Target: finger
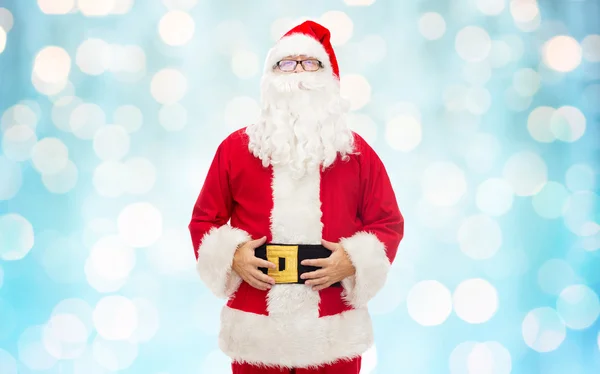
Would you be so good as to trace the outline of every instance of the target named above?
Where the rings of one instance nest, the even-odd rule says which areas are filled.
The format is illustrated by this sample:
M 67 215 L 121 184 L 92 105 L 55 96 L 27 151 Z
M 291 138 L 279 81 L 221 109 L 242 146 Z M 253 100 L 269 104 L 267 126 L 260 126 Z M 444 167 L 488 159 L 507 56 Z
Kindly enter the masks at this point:
M 255 267 L 270 268 L 274 269 L 278 267 L 273 263 L 257 257 L 254 257 L 256 258 L 252 261 L 252 265 L 257 266 Z
M 260 246 L 266 242 L 266 236 L 264 236 L 258 239 L 254 240 L 253 240 L 249 242 L 250 246 L 255 249 L 256 248 Z
M 327 270 L 323 269 L 320 269 L 318 270 L 302 274 L 301 277 L 301 279 L 314 279 L 322 277 L 326 275 L 327 275 Z
M 271 288 L 271 285 L 260 280 L 251 275 L 250 274 L 248 283 L 254 287 L 255 288 L 261 290 L 267 290 Z
M 322 245 L 326 248 L 332 251 L 334 251 L 338 249 L 338 243 L 330 242 L 326 240 L 322 239 Z
M 313 290 L 315 291 L 319 291 L 328 287 L 331 286 L 332 283 L 328 282 L 327 283 L 317 286 L 312 287 Z
M 262 282 L 270 284 L 275 284 L 275 280 L 271 277 L 263 273 L 259 270 L 252 270 L 251 273 L 252 276 L 256 279 Z
M 306 259 L 308 260 L 304 260 L 300 263 L 303 265 L 308 266 L 325 267 L 328 263 L 328 259 Z
M 318 286 L 327 283 L 330 279 L 330 277 L 328 276 L 324 276 L 319 278 L 309 280 L 304 283 L 310 286 Z

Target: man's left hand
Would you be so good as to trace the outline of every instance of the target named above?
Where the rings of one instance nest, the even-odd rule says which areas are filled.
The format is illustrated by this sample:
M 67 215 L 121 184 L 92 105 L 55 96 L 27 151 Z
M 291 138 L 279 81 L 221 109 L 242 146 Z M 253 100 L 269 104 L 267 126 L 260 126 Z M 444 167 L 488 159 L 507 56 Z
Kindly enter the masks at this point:
M 355 274 L 355 268 L 346 252 L 340 244 L 327 241 L 322 239 L 322 245 L 333 252 L 328 258 L 303 260 L 301 265 L 321 267 L 321 269 L 306 273 L 300 277 L 308 280 L 304 284 L 311 286 L 313 290 L 318 291 L 326 288 L 337 282 L 342 280 L 351 275 Z

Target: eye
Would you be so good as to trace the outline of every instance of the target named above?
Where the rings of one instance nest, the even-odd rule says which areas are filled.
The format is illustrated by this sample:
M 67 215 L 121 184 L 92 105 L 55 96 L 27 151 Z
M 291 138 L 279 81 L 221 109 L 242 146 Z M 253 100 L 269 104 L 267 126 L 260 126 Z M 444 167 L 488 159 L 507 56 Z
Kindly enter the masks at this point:
M 295 68 L 296 64 L 296 62 L 295 61 L 287 60 L 283 60 L 279 62 L 279 68 L 282 70 L 291 70 Z

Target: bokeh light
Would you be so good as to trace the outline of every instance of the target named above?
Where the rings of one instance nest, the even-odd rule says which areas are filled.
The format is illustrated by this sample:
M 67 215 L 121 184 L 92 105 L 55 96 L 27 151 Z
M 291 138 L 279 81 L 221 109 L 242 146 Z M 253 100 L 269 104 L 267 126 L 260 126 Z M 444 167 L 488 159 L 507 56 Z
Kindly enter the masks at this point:
M 47 190 L 53 193 L 59 194 L 63 194 L 68 192 L 72 190 L 76 185 L 79 178 L 79 172 L 76 165 L 70 160 L 68 160 L 65 166 L 59 171 L 55 173 L 42 175 L 42 181 Z
M 497 292 L 493 285 L 483 279 L 470 279 L 462 282 L 458 285 L 453 294 L 453 305 L 455 313 L 464 321 L 473 324 L 480 324 L 486 322 L 491 319 L 496 312 L 499 304 Z
M 29 221 L 24 217 L 15 213 L 0 215 L 0 229 L 3 234 L 0 237 L 0 259 L 7 261 L 21 260 L 27 255 L 34 245 L 34 232 L 33 227 Z
M 557 310 L 560 316 L 565 322 L 566 326 L 570 328 L 579 330 L 588 328 L 595 322 L 600 314 L 600 302 L 597 294 L 592 289 L 585 285 L 579 284 L 571 285 L 562 290 L 557 301 Z
M 146 202 L 139 202 L 128 205 L 122 210 L 118 216 L 117 223 L 120 235 L 127 244 L 133 247 L 146 247 L 151 245 L 156 242 L 162 233 L 162 227 L 163 221 L 161 213 L 158 209 L 151 204 Z
M 319 22 L 330 30 L 331 34 L 331 42 L 334 47 L 346 44 L 352 36 L 354 27 L 352 19 L 344 12 L 335 10 L 336 11 L 329 11 L 321 15 Z
M 403 115 L 394 118 L 387 122 L 386 133 L 386 138 L 391 147 L 394 149 L 405 152 L 411 151 L 417 147 L 421 143 L 422 135 L 421 125 L 418 120 L 413 117 Z
M 568 72 L 573 70 L 578 67 L 582 60 L 582 49 L 578 42 L 570 36 L 560 35 L 554 37 L 545 43 L 543 51 L 543 62 L 550 68 L 559 72 Z
M 178 70 L 171 68 L 165 68 L 156 73 L 153 77 L 151 83 L 151 93 L 156 101 L 162 104 L 172 104 L 177 102 L 183 98 L 188 88 L 187 78 Z
M 525 343 L 533 350 L 544 353 L 554 351 L 562 344 L 566 337 L 566 328 L 565 323 L 556 310 L 549 307 L 541 307 L 530 311 L 523 320 L 522 325 L 522 332 Z
M 10 10 L 6 8 L 0 8 L 0 28 L 2 28 L 6 33 L 10 32 L 14 24 L 14 17 Z
M 532 197 L 532 203 L 535 211 L 543 218 L 552 219 L 561 217 L 565 209 L 569 194 L 566 188 L 562 184 L 552 181 L 545 184 L 541 191 Z
M 164 15 L 159 22 L 158 28 L 161 39 L 167 44 L 173 46 L 182 46 L 188 43 L 193 37 L 195 29 L 195 23 L 192 17 L 188 13 L 177 10 L 172 10 Z
M 350 110 L 358 110 L 365 106 L 371 99 L 371 88 L 370 84 L 364 76 L 356 74 L 345 74 L 347 75 L 342 75 L 340 85 L 341 95 L 350 101 Z
M 476 196 L 476 204 L 481 211 L 492 216 L 499 216 L 508 212 L 512 206 L 514 198 L 514 195 L 511 187 L 509 183 L 503 179 L 499 178 L 490 178 L 480 184 L 477 189 Z
M 584 164 L 573 164 L 567 171 L 565 176 L 566 184 L 569 190 L 575 192 L 580 191 L 593 190 L 595 186 L 595 178 L 596 178 L 594 170 L 588 165 Z
M 479 214 L 469 217 L 462 222 L 457 234 L 461 251 L 466 255 L 474 259 L 485 259 L 493 257 L 502 245 L 502 232 L 498 223 L 492 218 L 486 215 Z
M 477 26 L 466 26 L 457 33 L 455 41 L 455 47 L 459 56 L 466 61 L 473 62 L 481 61 L 487 58 L 491 50 L 491 38 L 485 30 Z
M 521 151 L 511 156 L 506 162 L 503 169 L 503 176 L 510 184 L 515 194 L 519 196 L 530 196 L 539 192 L 543 187 L 547 181 L 547 167 L 542 158 L 534 152 L 528 151 Z
M 3 374 L 16 374 L 18 373 L 17 368 L 17 363 L 14 357 L 8 352 L 2 349 L 0 349 L 0 366 L 3 370 Z
M 59 138 L 44 138 L 35 144 L 32 150 L 32 158 L 33 164 L 38 171 L 43 174 L 53 174 L 58 172 L 63 169 L 67 165 L 69 158 L 69 153 L 65 144 Z
M 553 295 L 558 295 L 562 290 L 576 282 L 578 278 L 573 269 L 566 261 L 559 259 L 549 259 L 538 269 L 538 282 L 542 290 L 547 293 Z
M 34 147 L 37 142 L 37 137 L 34 131 L 28 125 L 15 125 L 6 130 L 2 139 L 2 149 L 6 157 L 14 161 L 24 161 L 30 158 Z
M 439 13 L 431 12 L 427 12 L 422 15 L 419 20 L 419 31 L 425 39 L 430 40 L 435 40 L 441 38 L 444 34 L 446 30 L 446 24 L 444 18 Z
M 452 296 L 449 290 L 443 284 L 438 281 L 432 280 L 428 280 L 419 282 L 412 287 L 407 297 L 407 305 L 409 316 L 419 324 L 425 326 L 434 326 L 439 325 L 446 321 L 452 311 Z

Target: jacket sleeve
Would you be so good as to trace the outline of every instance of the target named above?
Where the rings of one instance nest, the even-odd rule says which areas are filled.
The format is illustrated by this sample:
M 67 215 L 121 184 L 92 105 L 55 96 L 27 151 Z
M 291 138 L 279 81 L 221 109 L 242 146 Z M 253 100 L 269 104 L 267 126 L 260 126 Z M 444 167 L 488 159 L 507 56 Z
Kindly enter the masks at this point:
M 238 245 L 251 239 L 249 234 L 240 229 L 231 227 L 228 223 L 232 213 L 233 201 L 229 181 L 229 167 L 227 147 L 225 140 L 219 146 L 213 159 L 198 197 L 192 211 L 192 216 L 189 228 L 197 262 L 197 270 L 201 279 L 214 295 L 221 298 L 228 298 L 235 292 L 241 283 L 241 278 L 231 270 L 233 257 Z
M 359 215 L 363 225 L 362 230 L 347 238 L 343 238 L 340 243 L 350 258 L 356 270 L 355 274 L 342 281 L 346 302 L 355 308 L 366 307 L 367 303 L 378 293 L 385 283 L 389 269 L 396 256 L 397 250 L 404 233 L 404 219 L 399 209 L 396 197 L 387 172 L 382 162 L 374 150 L 364 143 L 360 161 L 361 199 L 359 206 Z

